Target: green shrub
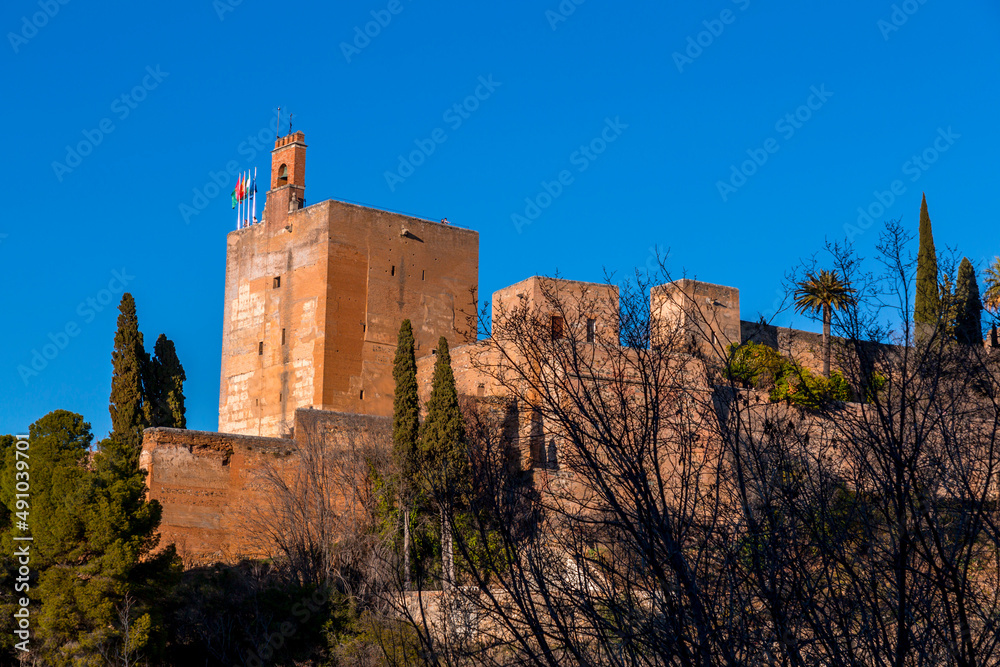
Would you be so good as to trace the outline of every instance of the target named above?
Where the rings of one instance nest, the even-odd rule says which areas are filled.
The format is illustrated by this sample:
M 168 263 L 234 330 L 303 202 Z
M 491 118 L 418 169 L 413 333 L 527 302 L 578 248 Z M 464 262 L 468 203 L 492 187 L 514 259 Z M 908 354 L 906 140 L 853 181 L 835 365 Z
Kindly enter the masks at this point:
M 810 409 L 817 409 L 832 401 L 851 401 L 854 395 L 849 384 L 839 371 L 832 372 L 830 380 L 793 362 L 788 362 L 770 394 L 771 401 L 776 402 L 784 401 Z
M 840 371 L 834 371 L 829 379 L 814 373 L 793 360 L 783 356 L 773 348 L 763 344 L 749 342 L 741 345 L 730 345 L 726 374 L 729 379 L 747 388 L 768 390 L 771 402 L 785 401 L 811 409 L 816 409 L 832 401 L 854 401 L 854 392 Z M 884 385 L 884 378 L 878 375 L 881 382 L 878 387 Z
M 776 350 L 766 345 L 753 342 L 748 342 L 741 345 L 733 343 L 729 348 L 729 358 L 726 371 L 729 379 L 747 388 L 770 389 L 781 375 L 785 360 Z

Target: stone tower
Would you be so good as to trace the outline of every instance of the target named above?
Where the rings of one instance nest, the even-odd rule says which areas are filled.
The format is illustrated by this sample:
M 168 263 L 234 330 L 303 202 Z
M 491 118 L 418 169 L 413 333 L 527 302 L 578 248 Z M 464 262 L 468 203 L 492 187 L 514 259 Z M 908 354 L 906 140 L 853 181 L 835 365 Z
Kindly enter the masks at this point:
M 304 407 L 374 415 L 391 415 L 393 394 L 392 365 L 399 323 L 407 317 L 413 324 L 418 356 L 430 354 L 442 334 L 453 345 L 474 341 L 478 266 L 478 234 L 470 230 L 334 200 L 305 206 L 305 140 L 301 131 L 277 139 L 272 155 L 271 179 L 262 222 L 228 233 L 219 418 L 219 432 L 287 438 L 293 428 L 295 409 Z

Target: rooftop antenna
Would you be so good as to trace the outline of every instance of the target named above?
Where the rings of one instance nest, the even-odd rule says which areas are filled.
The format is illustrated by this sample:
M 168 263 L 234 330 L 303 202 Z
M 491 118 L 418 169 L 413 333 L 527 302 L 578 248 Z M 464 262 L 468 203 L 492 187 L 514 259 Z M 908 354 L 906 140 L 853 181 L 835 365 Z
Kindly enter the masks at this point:
M 280 105 L 277 109 L 276 130 L 276 140 L 281 137 L 280 136 L 280 112 L 281 110 Z

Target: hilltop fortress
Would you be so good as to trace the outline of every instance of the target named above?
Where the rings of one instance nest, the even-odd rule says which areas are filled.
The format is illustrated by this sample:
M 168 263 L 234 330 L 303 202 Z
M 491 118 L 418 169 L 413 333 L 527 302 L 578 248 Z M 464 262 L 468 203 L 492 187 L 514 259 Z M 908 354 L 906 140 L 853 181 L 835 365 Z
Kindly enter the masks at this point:
M 384 430 L 391 419 L 394 386 L 392 368 L 399 322 L 410 318 L 415 336 L 421 393 L 429 394 L 435 347 L 441 335 L 448 339 L 459 393 L 487 397 L 495 388 L 469 359 L 476 336 L 479 233 L 452 225 L 332 200 L 306 206 L 305 189 L 306 147 L 304 135 L 298 132 L 276 139 L 263 221 L 228 234 L 218 433 L 164 428 L 146 429 L 140 463 L 148 472 L 149 496 L 163 504 L 162 543 L 174 543 L 187 564 L 235 560 L 253 551 L 239 521 L 240 509 L 258 502 L 251 485 L 252 473 L 266 462 L 294 463 L 298 446 L 314 437 L 335 442 L 350 438 L 357 430 Z M 813 369 L 819 368 L 820 335 L 742 321 L 737 289 L 687 279 L 653 289 L 651 313 L 686 327 L 684 313 L 670 308 L 682 292 L 710 326 L 705 339 L 723 345 L 753 339 L 768 344 Z M 618 309 L 618 290 L 612 286 L 559 279 L 567 295 L 586 295 L 604 305 L 586 319 L 588 337 L 612 325 Z M 531 277 L 493 293 L 493 304 L 523 300 L 545 309 L 541 278 Z M 548 470 L 558 465 L 558 445 L 535 446 L 524 437 L 521 466 Z

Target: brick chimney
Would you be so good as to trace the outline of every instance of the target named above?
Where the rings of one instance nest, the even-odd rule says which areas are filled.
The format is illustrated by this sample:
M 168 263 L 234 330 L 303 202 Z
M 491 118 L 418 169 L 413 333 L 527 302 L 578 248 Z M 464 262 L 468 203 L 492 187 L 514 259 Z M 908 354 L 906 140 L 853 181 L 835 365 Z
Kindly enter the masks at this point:
M 275 146 L 272 152 L 271 183 L 265 207 L 265 218 L 268 227 L 283 227 L 289 214 L 305 206 L 304 190 L 305 186 L 304 174 L 305 170 L 306 146 L 303 133 L 299 131 L 276 139 Z

